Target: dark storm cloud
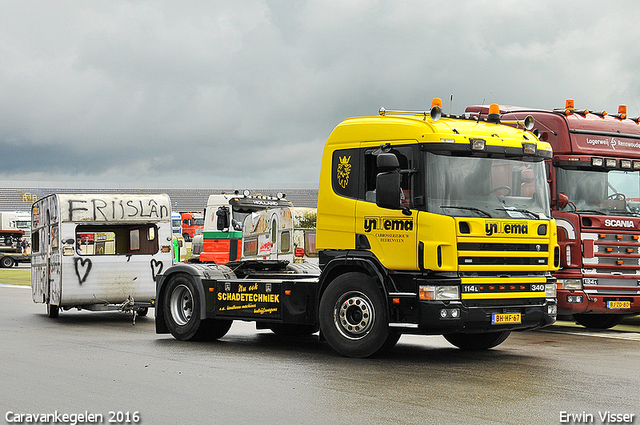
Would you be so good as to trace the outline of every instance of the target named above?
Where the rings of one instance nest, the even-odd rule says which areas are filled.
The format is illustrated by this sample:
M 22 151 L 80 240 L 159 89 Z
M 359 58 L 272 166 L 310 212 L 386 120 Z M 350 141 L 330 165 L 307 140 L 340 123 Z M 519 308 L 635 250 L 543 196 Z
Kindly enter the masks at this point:
M 577 106 L 611 110 L 626 102 L 632 115 L 639 111 L 640 88 L 635 74 L 639 64 L 637 27 L 640 11 L 632 1 L 611 2 L 497 1 L 436 2 L 428 1 L 299 1 L 255 1 L 227 2 L 169 2 L 147 1 L 59 2 L 0 1 L 0 144 L 6 164 L 0 167 L 0 179 L 171 182 L 179 180 L 218 183 L 255 182 L 317 183 L 322 145 L 335 125 L 346 117 L 375 114 L 379 108 L 428 109 L 432 97 L 443 97 L 446 109 L 458 114 L 469 104 L 495 102 L 544 108 L 562 107 L 566 97 L 575 98 Z

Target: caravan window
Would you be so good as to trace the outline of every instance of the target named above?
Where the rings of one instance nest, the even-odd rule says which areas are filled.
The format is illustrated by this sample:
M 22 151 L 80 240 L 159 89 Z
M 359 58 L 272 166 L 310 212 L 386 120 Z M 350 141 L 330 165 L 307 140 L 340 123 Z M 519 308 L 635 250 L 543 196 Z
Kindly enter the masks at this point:
M 283 253 L 287 253 L 291 251 L 291 236 L 290 231 L 284 231 L 281 233 L 280 248 L 280 252 Z
M 305 255 L 308 257 L 318 257 L 318 252 L 316 248 L 316 234 L 315 230 L 311 231 L 305 231 L 304 236 L 304 243 Z
M 243 249 L 244 255 L 257 255 L 258 251 L 258 242 L 257 237 L 246 237 L 248 238 L 244 238 L 244 245 Z
M 39 231 L 37 231 L 32 234 L 31 243 L 31 249 L 32 253 L 36 253 L 40 251 L 40 237 Z
M 157 227 L 152 224 L 137 224 L 135 225 L 111 225 L 99 226 L 93 225 L 81 226 L 77 226 L 76 231 L 76 252 L 81 255 L 121 255 L 154 254 L 158 252 L 158 242 L 155 236 L 157 232 Z

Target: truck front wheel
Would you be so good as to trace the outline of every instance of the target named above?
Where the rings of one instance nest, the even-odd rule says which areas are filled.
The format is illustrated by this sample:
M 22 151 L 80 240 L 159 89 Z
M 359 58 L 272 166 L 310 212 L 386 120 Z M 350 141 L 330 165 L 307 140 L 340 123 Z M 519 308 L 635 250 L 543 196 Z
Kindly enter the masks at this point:
M 231 326 L 232 321 L 228 320 L 201 319 L 199 292 L 198 292 L 194 282 L 186 276 L 179 275 L 171 278 L 164 295 L 163 310 L 170 333 L 178 340 L 207 340 L 220 338 L 226 334 Z
M 510 331 L 498 331 L 500 332 L 477 333 L 473 334 L 465 333 L 455 333 L 443 335 L 448 342 L 457 347 L 464 350 L 483 350 L 495 347 L 502 343 L 510 335 Z
M 371 277 L 361 273 L 351 272 L 340 276 L 331 282 L 322 296 L 319 307 L 319 321 L 322 334 L 332 348 L 342 355 L 350 357 L 369 357 L 391 346 L 391 340 L 397 341 L 396 335 L 389 331 L 388 324 L 388 317 L 382 293 Z
M 588 329 L 608 329 L 618 324 L 622 319 L 624 315 L 614 314 L 574 314 L 574 318 L 576 322 Z

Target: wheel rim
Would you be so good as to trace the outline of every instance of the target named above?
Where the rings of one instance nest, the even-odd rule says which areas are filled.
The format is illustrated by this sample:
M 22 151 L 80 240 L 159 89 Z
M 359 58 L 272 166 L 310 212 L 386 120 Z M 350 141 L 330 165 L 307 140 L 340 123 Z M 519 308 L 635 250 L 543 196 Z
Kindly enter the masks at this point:
M 178 285 L 172 292 L 170 300 L 170 309 L 172 317 L 175 323 L 180 326 L 186 325 L 191 319 L 193 312 L 193 296 L 189 288 L 184 285 Z
M 351 292 L 343 295 L 336 303 L 334 310 L 334 323 L 339 332 L 345 337 L 352 340 L 356 340 L 364 338 L 371 330 L 375 322 L 375 312 L 371 300 L 364 294 L 360 292 Z

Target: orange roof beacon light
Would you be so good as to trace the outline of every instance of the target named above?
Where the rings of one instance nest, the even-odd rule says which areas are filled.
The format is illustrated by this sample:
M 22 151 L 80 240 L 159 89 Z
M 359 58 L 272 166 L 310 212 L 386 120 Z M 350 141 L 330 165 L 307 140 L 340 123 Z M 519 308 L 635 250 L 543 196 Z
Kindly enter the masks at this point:
M 437 106 L 441 108 L 442 108 L 442 99 L 440 98 L 433 98 L 432 102 L 431 107 Z
M 573 112 L 575 108 L 574 105 L 574 99 L 566 99 L 565 106 L 565 114 L 568 115 L 572 112 Z
M 627 106 L 622 104 L 618 106 L 618 114 L 616 115 L 612 115 L 612 116 L 621 120 L 623 120 L 627 118 Z
M 489 107 L 489 111 L 487 119 L 488 122 L 496 123 L 496 124 L 500 123 L 500 113 L 499 106 L 496 104 L 491 104 Z

